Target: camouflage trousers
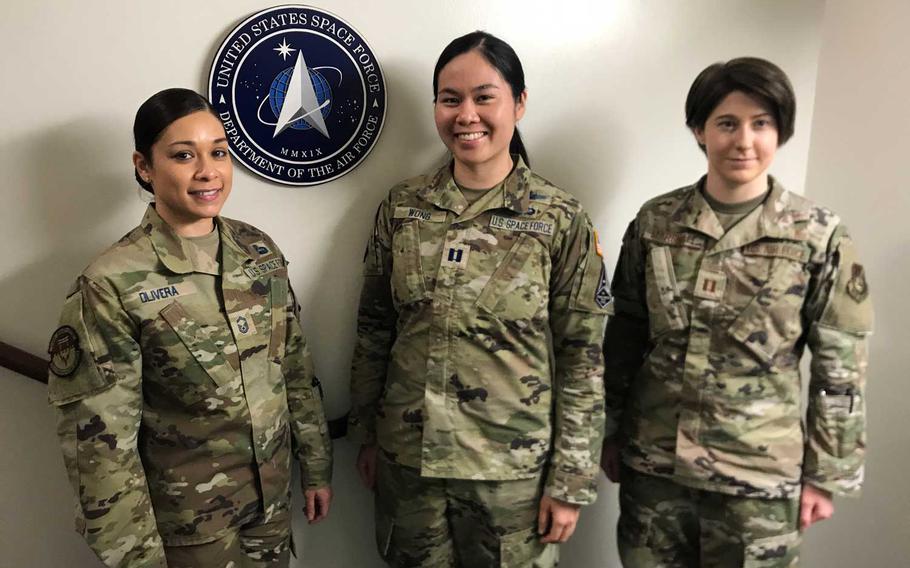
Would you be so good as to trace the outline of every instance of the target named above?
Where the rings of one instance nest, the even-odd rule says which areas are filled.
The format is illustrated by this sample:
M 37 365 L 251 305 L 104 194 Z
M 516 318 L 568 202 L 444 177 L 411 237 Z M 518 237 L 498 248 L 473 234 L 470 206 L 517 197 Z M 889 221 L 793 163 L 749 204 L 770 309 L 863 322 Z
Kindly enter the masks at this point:
M 165 552 L 168 568 L 285 568 L 289 566 L 291 552 L 293 545 L 290 535 L 290 512 L 286 510 L 264 524 L 259 518 L 241 526 L 238 530 L 212 542 L 197 545 L 165 546 Z
M 441 568 L 452 567 L 475 568 L 550 568 L 558 564 L 558 546 L 541 544 L 537 530 L 537 517 L 543 479 L 496 481 L 442 479 L 421 477 L 418 470 L 391 463 L 380 451 L 377 470 L 376 513 L 376 538 L 380 554 L 389 565 L 399 568 Z
M 621 513 L 617 531 L 620 557 L 625 568 L 771 568 L 798 567 L 801 536 L 798 530 L 799 499 L 761 499 L 735 496 L 685 487 L 665 478 L 643 474 L 624 465 L 621 475 L 620 494 Z

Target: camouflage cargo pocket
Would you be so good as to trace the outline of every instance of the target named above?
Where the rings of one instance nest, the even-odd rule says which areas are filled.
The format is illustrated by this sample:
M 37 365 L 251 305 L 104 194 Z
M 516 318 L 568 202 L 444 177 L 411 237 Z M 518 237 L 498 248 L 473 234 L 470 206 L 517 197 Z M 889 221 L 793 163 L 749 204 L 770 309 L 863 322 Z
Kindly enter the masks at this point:
M 426 287 L 421 262 L 419 224 L 415 221 L 410 221 L 402 224 L 394 233 L 392 239 L 392 263 L 391 286 L 396 307 L 424 299 L 426 295 Z
M 799 549 L 801 538 L 799 531 L 755 540 L 745 545 L 743 568 L 782 568 L 795 567 L 799 565 Z
M 649 251 L 647 264 L 649 268 L 646 277 L 646 298 L 649 314 L 650 337 L 655 338 L 671 330 L 684 330 L 688 325 L 688 318 L 681 296 L 679 286 L 677 281 L 670 247 L 664 246 L 655 246 Z
M 540 543 L 540 537 L 534 527 L 503 535 L 500 539 L 500 568 L 541 568 L 554 566 L 557 559 L 558 550 L 557 546 Z
M 755 294 L 728 329 L 728 333 L 750 351 L 762 362 L 770 363 L 783 346 L 796 341 L 802 331 L 801 309 L 804 302 L 808 278 L 804 264 L 787 258 L 772 258 L 769 279 Z
M 530 319 L 540 310 L 546 299 L 546 287 L 535 287 L 534 283 L 539 281 L 534 276 L 529 277 L 525 270 L 529 260 L 540 246 L 534 237 L 524 233 L 519 236 L 478 296 L 477 306 L 505 321 Z

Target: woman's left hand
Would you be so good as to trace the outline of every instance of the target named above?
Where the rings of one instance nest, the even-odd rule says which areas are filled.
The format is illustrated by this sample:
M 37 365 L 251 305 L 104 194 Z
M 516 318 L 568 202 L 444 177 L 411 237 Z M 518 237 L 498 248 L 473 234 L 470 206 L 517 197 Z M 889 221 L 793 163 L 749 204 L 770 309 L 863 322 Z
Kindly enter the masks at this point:
M 808 483 L 804 483 L 802 489 L 800 500 L 800 530 L 804 531 L 816 522 L 830 518 L 834 512 L 834 507 L 831 493 L 823 489 L 817 488 Z
M 575 530 L 580 512 L 580 506 L 558 500 L 545 495 L 541 497 L 538 518 L 538 532 L 541 536 L 541 543 L 564 543 L 571 537 Z
M 330 486 L 326 486 L 321 488 L 305 490 L 306 505 L 305 511 L 309 524 L 315 524 L 327 517 L 332 499 L 332 490 Z

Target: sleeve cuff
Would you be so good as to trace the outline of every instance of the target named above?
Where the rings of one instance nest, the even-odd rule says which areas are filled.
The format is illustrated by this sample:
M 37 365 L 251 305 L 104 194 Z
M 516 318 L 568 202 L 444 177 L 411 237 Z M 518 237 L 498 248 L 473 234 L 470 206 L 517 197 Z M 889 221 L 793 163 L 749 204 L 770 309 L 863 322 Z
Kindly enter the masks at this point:
M 827 477 L 817 472 L 812 474 L 804 473 L 802 481 L 815 487 L 827 491 L 836 497 L 857 497 L 861 494 L 864 471 L 862 467 L 850 477 Z
M 558 500 L 577 505 L 588 505 L 596 502 L 597 492 L 596 479 L 561 471 L 553 468 L 548 475 L 544 493 L 548 496 Z
M 301 470 L 301 485 L 303 490 L 316 489 L 331 485 L 332 475 L 332 466 L 331 461 L 320 460 L 317 462 L 311 460 L 306 464 L 301 463 L 300 472 Z

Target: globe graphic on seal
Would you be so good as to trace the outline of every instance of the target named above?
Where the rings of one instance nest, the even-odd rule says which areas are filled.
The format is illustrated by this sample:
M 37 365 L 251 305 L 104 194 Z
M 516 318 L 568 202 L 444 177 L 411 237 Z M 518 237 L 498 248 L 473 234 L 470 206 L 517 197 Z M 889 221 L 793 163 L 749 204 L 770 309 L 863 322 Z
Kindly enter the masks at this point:
M 280 116 L 281 111 L 293 73 L 294 67 L 288 67 L 276 76 L 269 89 L 269 101 L 270 107 L 276 118 Z M 324 76 L 315 70 L 308 68 L 310 80 L 319 105 L 329 101 L 321 110 L 323 118 L 327 117 L 332 107 L 332 91 Z M 291 124 L 290 127 L 297 130 L 308 130 L 312 128 L 303 118 Z

